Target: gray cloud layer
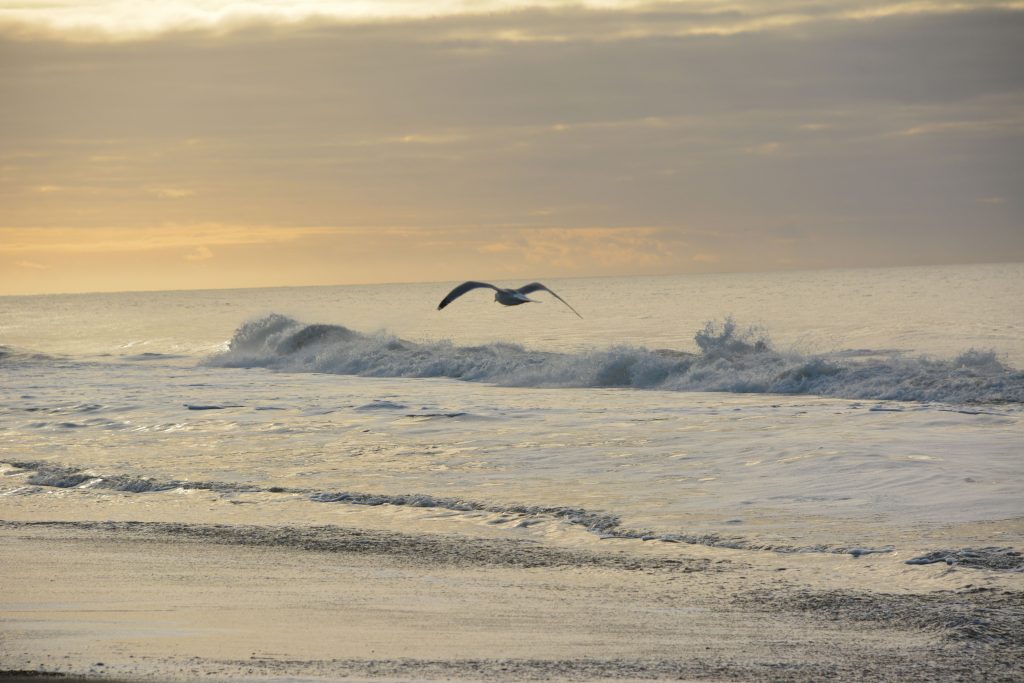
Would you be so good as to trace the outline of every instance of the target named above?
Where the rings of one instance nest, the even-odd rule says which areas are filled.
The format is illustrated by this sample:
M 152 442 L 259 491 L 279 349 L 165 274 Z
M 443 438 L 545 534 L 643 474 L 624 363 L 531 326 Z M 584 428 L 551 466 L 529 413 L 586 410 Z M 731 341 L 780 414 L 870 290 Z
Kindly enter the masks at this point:
M 800 3 L 800 16 L 700 11 L 673 5 L 611 11 L 563 9 L 362 24 L 310 21 L 288 26 L 253 25 L 225 33 L 177 31 L 142 40 L 85 42 L 27 37 L 22 26 L 0 41 L 0 193 L 3 227 L 125 227 L 193 223 L 414 228 L 441 238 L 445 229 L 478 229 L 493 237 L 492 249 L 513 248 L 523 229 L 636 228 L 651 237 L 648 248 L 673 252 L 657 269 L 804 267 L 1024 259 L 1022 175 L 1024 115 L 1024 11 L 989 8 L 850 19 L 853 4 L 818 6 Z

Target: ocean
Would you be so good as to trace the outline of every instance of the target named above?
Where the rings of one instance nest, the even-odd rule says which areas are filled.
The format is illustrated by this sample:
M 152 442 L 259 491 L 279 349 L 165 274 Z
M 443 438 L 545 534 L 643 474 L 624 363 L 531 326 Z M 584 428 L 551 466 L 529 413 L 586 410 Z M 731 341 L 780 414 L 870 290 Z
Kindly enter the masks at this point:
M 435 306 L 455 283 L 0 297 L 0 518 L 49 509 L 58 517 L 217 523 L 342 524 L 375 516 L 401 531 L 516 537 L 557 543 L 648 542 L 706 545 L 770 553 L 891 553 L 903 559 L 944 547 L 1020 546 L 1020 525 L 998 524 L 1024 515 L 1024 264 L 545 280 L 583 319 L 543 291 L 532 295 L 542 303 L 502 308 L 487 289 L 470 292 L 441 311 Z

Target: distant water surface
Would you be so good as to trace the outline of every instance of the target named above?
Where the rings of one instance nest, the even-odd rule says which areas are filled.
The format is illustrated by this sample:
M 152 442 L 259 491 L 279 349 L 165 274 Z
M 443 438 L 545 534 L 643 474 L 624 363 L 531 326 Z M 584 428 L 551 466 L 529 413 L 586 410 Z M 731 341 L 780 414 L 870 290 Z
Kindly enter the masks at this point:
M 971 348 L 994 351 L 1016 368 L 1024 366 L 1024 263 L 963 266 L 577 279 L 545 279 L 546 283 L 584 315 L 582 322 L 560 303 L 541 292 L 536 297 L 544 302 L 505 309 L 485 290 L 472 291 L 439 313 L 434 307 L 455 283 L 403 284 L 386 285 L 0 297 L 0 344 L 42 352 L 84 354 L 145 352 L 203 354 L 224 344 L 243 321 L 276 312 L 304 322 L 337 324 L 366 333 L 384 331 L 414 341 L 449 339 L 460 345 L 505 341 L 540 350 L 575 351 L 621 344 L 695 351 L 694 334 L 708 322 L 732 317 L 742 326 L 760 326 L 776 346 L 810 353 L 848 349 L 896 350 L 951 358 Z M 495 280 L 497 285 L 518 287 L 524 282 Z

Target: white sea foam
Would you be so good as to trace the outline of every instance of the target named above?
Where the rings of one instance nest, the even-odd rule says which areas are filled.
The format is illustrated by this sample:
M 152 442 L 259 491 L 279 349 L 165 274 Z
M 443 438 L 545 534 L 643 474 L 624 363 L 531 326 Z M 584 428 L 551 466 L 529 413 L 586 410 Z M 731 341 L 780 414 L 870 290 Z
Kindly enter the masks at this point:
M 492 343 L 475 346 L 457 346 L 447 341 L 418 343 L 383 334 L 363 334 L 339 325 L 305 324 L 278 313 L 245 322 L 234 334 L 227 351 L 209 359 L 209 364 L 224 367 L 260 367 L 291 372 L 314 372 L 379 377 L 442 377 L 517 387 L 613 387 L 662 390 L 802 394 L 842 398 L 957 403 L 1024 402 L 1024 372 L 1005 366 L 993 351 L 969 350 L 950 360 L 872 352 L 809 354 L 775 349 L 764 331 L 740 328 L 730 317 L 722 323 L 709 323 L 693 337 L 699 353 L 623 345 L 572 353 L 529 350 L 517 344 Z

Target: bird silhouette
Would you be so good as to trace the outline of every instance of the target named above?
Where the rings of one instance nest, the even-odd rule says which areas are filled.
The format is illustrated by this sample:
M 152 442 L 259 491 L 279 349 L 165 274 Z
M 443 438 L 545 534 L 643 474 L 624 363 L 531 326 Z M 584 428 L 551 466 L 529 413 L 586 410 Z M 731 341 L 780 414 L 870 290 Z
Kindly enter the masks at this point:
M 494 300 L 505 306 L 514 306 L 529 302 L 538 302 L 534 299 L 530 299 L 527 295 L 537 291 L 546 291 L 564 304 L 578 316 L 582 319 L 581 315 L 569 304 L 556 293 L 544 285 L 538 282 L 534 282 L 515 289 L 507 288 L 500 288 L 492 284 L 478 281 L 467 281 L 451 290 L 438 305 L 436 309 L 440 310 L 465 293 L 478 288 L 489 288 L 495 290 Z

